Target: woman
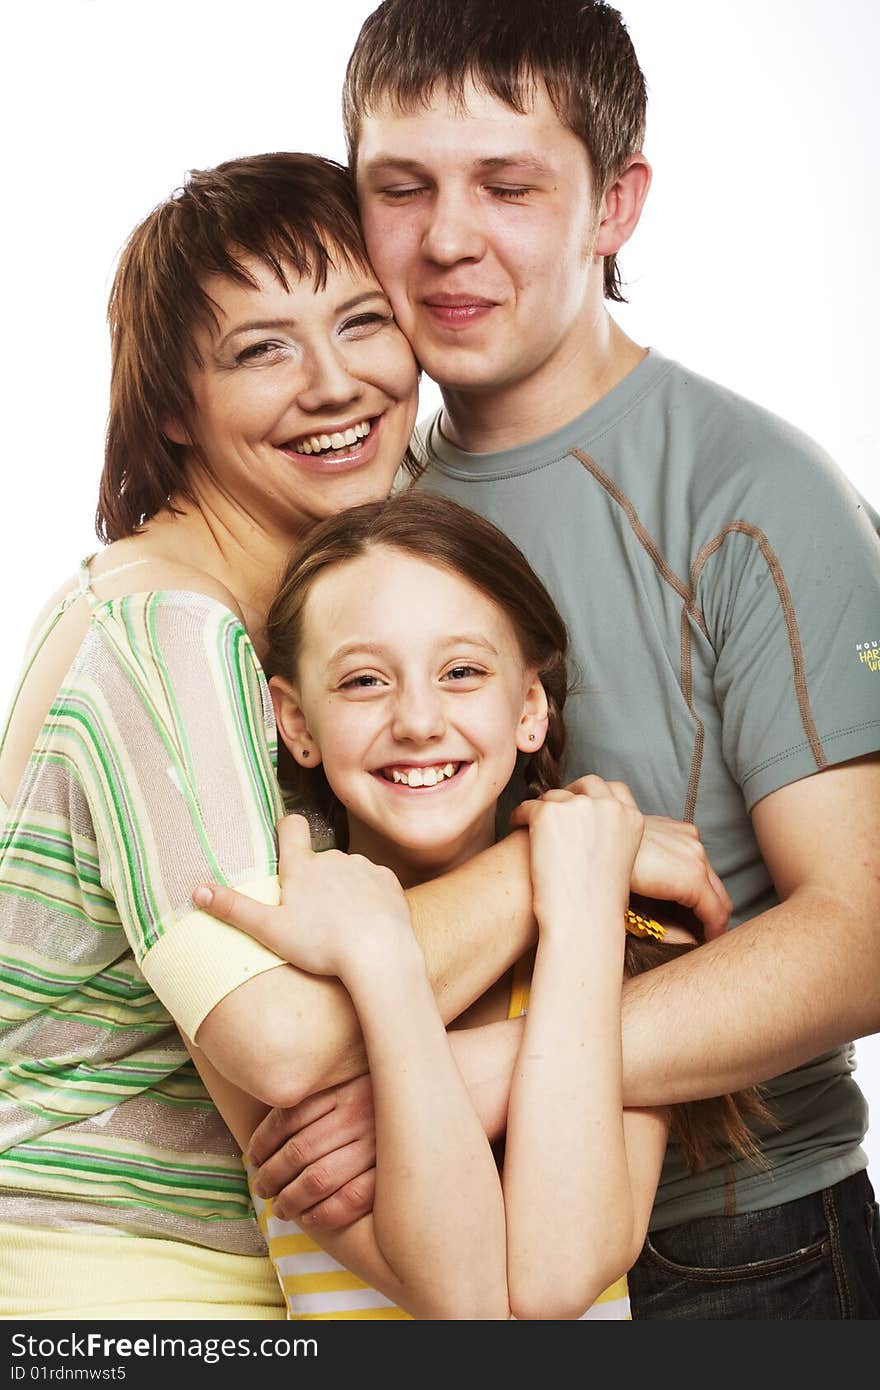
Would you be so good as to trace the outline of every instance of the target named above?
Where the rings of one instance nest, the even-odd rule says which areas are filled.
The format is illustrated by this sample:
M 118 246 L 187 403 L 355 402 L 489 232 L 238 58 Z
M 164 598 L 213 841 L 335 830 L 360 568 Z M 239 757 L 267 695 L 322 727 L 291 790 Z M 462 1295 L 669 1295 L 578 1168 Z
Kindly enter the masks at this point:
M 46 1317 L 281 1317 L 283 1310 L 253 1215 L 236 1148 L 187 1056 L 178 1029 L 193 1039 L 206 1065 L 266 1105 L 285 1105 L 364 1070 L 363 1047 L 349 997 L 336 981 L 310 979 L 264 948 L 192 908 L 190 890 L 202 878 L 234 884 L 270 902 L 278 897 L 275 824 L 282 808 L 274 768 L 275 727 L 261 661 L 267 604 L 291 551 L 314 521 L 354 503 L 386 495 L 403 455 L 416 410 L 416 365 L 364 257 L 353 190 L 343 168 L 310 156 L 277 154 L 237 160 L 195 175 L 136 229 L 121 258 L 111 293 L 112 381 L 106 457 L 98 511 L 98 535 L 109 544 L 54 596 L 38 621 L 0 753 L 2 940 L 0 1171 L 4 1253 L 0 1315 Z M 532 930 L 526 836 L 490 849 L 493 872 L 516 876 L 501 912 L 467 914 L 486 880 L 482 857 L 407 896 L 445 1019 L 456 1017 L 527 948 Z M 706 880 L 686 838 L 676 881 Z M 663 893 L 644 874 L 640 891 Z
M 642 834 L 642 817 L 623 788 L 596 780 L 590 797 L 558 789 L 568 680 L 566 629 L 546 589 L 512 542 L 489 522 L 448 499 L 410 490 L 339 514 L 316 526 L 295 556 L 269 613 L 267 668 L 278 726 L 305 803 L 322 811 L 344 853 L 312 854 L 308 826 L 300 819 L 299 876 L 311 878 L 310 911 L 291 913 L 284 954 L 300 968 L 343 979 L 357 1007 L 367 1045 L 377 1116 L 377 1185 L 373 1214 L 319 1243 L 256 1201 L 292 1318 L 300 1319 L 485 1318 L 627 1317 L 626 1273 L 642 1246 L 666 1144 L 669 1116 L 661 1111 L 622 1111 L 620 1030 L 621 978 L 679 954 L 694 938 L 636 917 L 628 908 L 631 865 Z M 442 874 L 495 842 L 497 801 L 520 762 L 531 797 L 516 810 L 514 823 L 528 825 L 539 941 L 530 985 L 526 959 L 457 1022 L 469 1028 L 489 1027 L 528 1009 L 510 1096 L 502 1177 L 455 1061 L 416 946 L 401 888 Z M 757 1157 L 744 1117 L 765 1114 L 753 1092 L 674 1109 L 673 1125 L 695 1167 L 705 1155 Z M 244 1147 L 258 1118 L 246 1098 L 227 1096 L 223 1111 Z
M 267 602 L 293 547 L 317 518 L 388 491 L 406 448 L 418 400 L 415 363 L 364 257 L 353 196 L 344 170 L 309 156 L 272 155 L 233 162 L 193 177 L 135 230 L 121 258 L 110 301 L 113 356 L 110 416 L 98 514 L 98 534 L 110 543 L 50 600 L 39 621 L 3 742 L 0 781 L 6 823 L 0 867 L 5 988 L 0 1175 L 5 1273 L 0 1313 L 21 1316 L 281 1317 L 283 1313 L 250 1205 L 239 1156 L 184 1051 L 174 1020 L 194 1036 L 210 1012 L 208 1054 L 247 1088 L 273 1102 L 271 1046 L 284 1050 L 298 974 L 256 945 L 191 911 L 190 885 L 208 870 L 263 894 L 277 892 L 274 826 L 281 809 L 273 768 L 274 724 L 260 664 Z M 244 1007 L 265 1022 L 265 1038 L 250 1025 L 231 1043 Z M 350 1013 L 341 989 L 328 995 L 328 1017 Z M 89 1286 L 76 1276 L 88 1260 Z

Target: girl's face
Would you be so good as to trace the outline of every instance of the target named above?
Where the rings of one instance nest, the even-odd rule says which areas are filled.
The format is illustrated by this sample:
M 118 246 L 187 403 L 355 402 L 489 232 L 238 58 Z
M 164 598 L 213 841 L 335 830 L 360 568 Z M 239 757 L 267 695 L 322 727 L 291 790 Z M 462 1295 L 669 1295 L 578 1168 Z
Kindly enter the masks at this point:
M 299 764 L 309 768 L 321 761 L 331 787 L 348 812 L 351 850 L 393 868 L 406 885 L 444 871 L 491 844 L 495 837 L 495 805 L 514 768 L 517 749 L 532 752 L 541 746 L 546 729 L 546 696 L 534 672 L 526 668 L 515 631 L 505 613 L 482 592 L 451 571 L 390 547 L 377 546 L 361 557 L 327 570 L 316 579 L 307 598 L 296 687 L 275 678 L 271 682 L 280 732 Z
M 256 289 L 217 275 L 204 286 L 216 306 L 218 327 L 200 327 L 194 340 L 203 362 L 189 376 L 197 410 L 189 431 L 171 422 L 166 431 L 176 442 L 197 445 L 213 483 L 265 529 L 295 536 L 307 525 L 347 507 L 386 496 L 407 446 L 417 411 L 417 368 L 411 349 L 396 324 L 383 291 L 371 273 L 344 265 L 329 270 L 324 289 L 317 289 L 310 277 L 289 279 L 287 290 L 268 268 L 254 258 L 242 258 Z

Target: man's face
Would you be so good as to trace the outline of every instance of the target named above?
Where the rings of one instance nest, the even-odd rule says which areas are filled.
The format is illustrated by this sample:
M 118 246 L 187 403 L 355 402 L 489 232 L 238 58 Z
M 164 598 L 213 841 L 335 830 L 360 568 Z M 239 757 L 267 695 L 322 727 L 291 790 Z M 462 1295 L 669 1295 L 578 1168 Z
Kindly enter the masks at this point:
M 362 120 L 356 173 L 367 247 L 375 269 L 391 301 L 397 319 L 427 373 L 445 389 L 495 394 L 529 383 L 550 388 L 556 376 L 589 346 L 602 303 L 602 263 L 592 257 L 597 221 L 589 162 L 583 143 L 561 123 L 543 86 L 537 90 L 532 106 L 522 114 L 471 84 L 458 104 L 442 88 L 428 106 L 404 113 L 385 103 Z

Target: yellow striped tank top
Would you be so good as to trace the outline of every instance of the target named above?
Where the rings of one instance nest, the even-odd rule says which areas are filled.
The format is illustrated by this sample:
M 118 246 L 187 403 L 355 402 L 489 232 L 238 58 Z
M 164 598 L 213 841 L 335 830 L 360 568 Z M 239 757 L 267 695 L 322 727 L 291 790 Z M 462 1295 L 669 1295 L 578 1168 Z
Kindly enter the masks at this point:
M 253 1197 L 260 1227 L 266 1240 L 270 1257 L 286 1300 L 289 1320 L 410 1319 L 410 1315 L 358 1278 L 332 1257 L 297 1225 L 272 1216 L 272 1201 Z M 582 1314 L 581 1320 L 631 1320 L 627 1282 L 624 1276 L 603 1292 L 592 1306 Z M 524 1016 L 528 1004 L 531 954 L 514 966 L 508 1018 Z

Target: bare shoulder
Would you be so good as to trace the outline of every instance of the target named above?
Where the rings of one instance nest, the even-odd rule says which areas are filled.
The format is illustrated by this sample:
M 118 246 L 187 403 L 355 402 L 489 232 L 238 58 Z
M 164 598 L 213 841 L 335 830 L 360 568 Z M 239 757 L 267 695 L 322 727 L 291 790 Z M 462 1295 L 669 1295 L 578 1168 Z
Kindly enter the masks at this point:
M 239 603 L 230 589 L 220 580 L 204 569 L 186 562 L 127 546 L 123 542 L 110 546 L 94 558 L 90 567 L 92 589 L 99 599 L 112 599 L 139 593 L 163 591 L 198 594 L 215 600 L 243 619 Z

